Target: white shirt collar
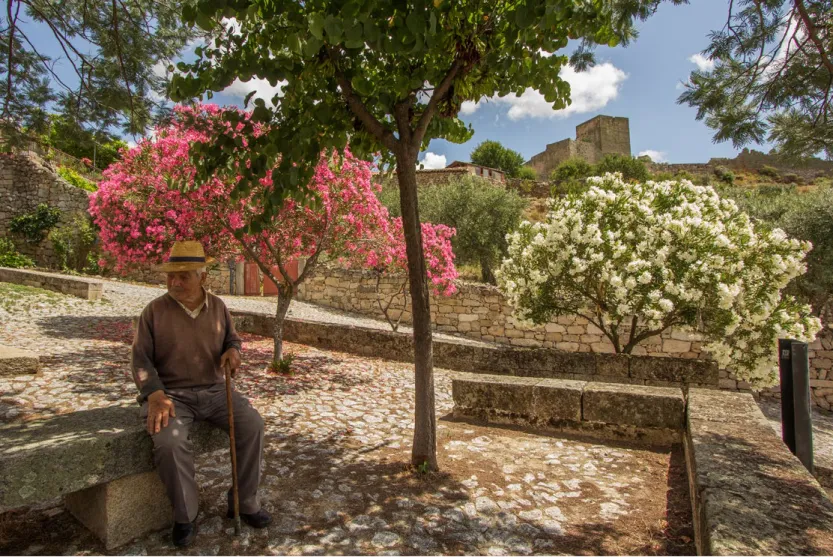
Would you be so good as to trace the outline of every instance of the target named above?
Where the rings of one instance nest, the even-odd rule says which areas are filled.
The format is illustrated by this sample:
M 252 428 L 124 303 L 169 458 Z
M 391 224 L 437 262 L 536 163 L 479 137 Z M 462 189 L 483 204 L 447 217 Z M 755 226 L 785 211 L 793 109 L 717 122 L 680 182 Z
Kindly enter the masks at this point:
M 196 319 L 201 312 L 203 308 L 208 308 L 209 303 L 208 299 L 209 299 L 207 291 L 202 287 L 203 295 L 203 303 L 194 310 L 193 311 L 188 308 L 183 304 L 177 300 L 177 302 L 182 308 L 192 319 Z

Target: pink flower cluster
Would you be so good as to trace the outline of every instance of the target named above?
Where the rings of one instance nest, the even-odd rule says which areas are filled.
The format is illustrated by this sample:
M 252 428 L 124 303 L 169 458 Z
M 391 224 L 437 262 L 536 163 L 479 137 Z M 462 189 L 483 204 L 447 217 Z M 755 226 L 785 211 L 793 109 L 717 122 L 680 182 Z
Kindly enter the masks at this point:
M 195 142 L 210 141 L 214 133 L 240 131 L 220 118 L 222 109 L 215 105 L 198 105 L 194 107 L 177 107 L 172 125 L 156 130 L 155 139 L 142 141 L 105 171 L 105 179 L 90 199 L 90 212 L 99 228 L 102 247 L 113 259 L 117 271 L 133 265 L 148 265 L 161 262 L 175 240 L 194 239 L 202 242 L 209 254 L 218 259 L 252 259 L 249 250 L 268 267 L 321 252 L 343 261 L 345 265 L 367 267 L 390 272 L 408 270 L 401 219 L 392 219 L 377 197 L 379 186 L 372 182 L 372 165 L 353 156 L 347 148 L 343 153 L 322 153 L 309 187 L 321 200 L 316 210 L 288 199 L 269 217 L 267 226 L 258 234 L 243 234 L 239 241 L 234 234 L 262 215 L 263 207 L 259 201 L 272 187 L 271 178 L 266 178 L 245 197 L 235 200 L 230 195 L 237 181 L 215 178 L 199 184 L 194 183 L 196 172 L 189 158 L 190 146 Z M 452 294 L 457 274 L 450 240 L 455 231 L 445 226 L 423 223 L 422 230 L 426 264 L 432 286 L 437 293 Z M 187 126 L 186 121 L 199 122 L 199 126 Z M 249 114 L 241 111 L 241 118 L 248 118 Z

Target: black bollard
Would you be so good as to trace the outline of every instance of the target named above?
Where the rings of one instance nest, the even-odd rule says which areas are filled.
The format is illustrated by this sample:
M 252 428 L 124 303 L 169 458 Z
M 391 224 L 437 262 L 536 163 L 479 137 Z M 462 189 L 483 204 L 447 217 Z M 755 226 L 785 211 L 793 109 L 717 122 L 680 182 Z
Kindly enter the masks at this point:
M 796 452 L 795 427 L 795 421 L 793 387 L 792 346 L 793 340 L 789 339 L 780 339 L 778 344 L 781 399 L 781 409 L 782 439 L 794 455 Z
M 792 356 L 793 394 L 794 408 L 795 448 L 794 452 L 810 473 L 813 473 L 814 465 L 811 402 L 809 379 L 809 355 L 807 342 L 792 342 L 791 348 Z

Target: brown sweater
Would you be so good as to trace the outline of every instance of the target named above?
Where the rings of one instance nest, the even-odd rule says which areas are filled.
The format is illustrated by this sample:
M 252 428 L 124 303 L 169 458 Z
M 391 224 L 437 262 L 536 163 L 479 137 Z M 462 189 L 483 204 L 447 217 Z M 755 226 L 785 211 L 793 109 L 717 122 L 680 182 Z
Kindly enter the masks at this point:
M 157 390 L 218 384 L 225 382 L 224 373 L 220 366 L 221 355 L 231 347 L 241 349 L 242 341 L 236 332 L 228 309 L 220 298 L 206 292 L 208 304 L 195 319 L 190 317 L 170 294 L 164 294 L 148 304 L 141 314 L 132 346 L 131 364 L 134 381 L 140 392 L 138 399 L 140 403 Z

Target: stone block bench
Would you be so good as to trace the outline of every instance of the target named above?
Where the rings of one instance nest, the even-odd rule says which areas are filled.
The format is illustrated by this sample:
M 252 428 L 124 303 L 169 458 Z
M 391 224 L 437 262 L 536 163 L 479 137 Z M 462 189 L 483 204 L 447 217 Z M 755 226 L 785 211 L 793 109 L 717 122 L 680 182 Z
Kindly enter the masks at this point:
M 83 277 L 72 277 L 64 275 L 21 269 L 15 269 L 0 267 L 0 282 L 5 282 L 24 285 L 58 292 L 90 300 L 101 300 L 103 289 L 103 283 L 97 280 Z
M 510 423 L 576 431 L 606 437 L 638 439 L 649 442 L 667 443 L 680 440 L 685 421 L 685 402 L 681 388 L 653 387 L 576 381 L 571 380 L 456 373 L 452 377 L 453 415 L 458 418 L 473 418 L 495 423 Z
M 691 389 L 688 394 L 687 426 L 684 441 L 692 502 L 697 550 L 702 555 L 833 555 L 833 504 L 819 484 L 790 451 L 771 427 L 751 395 L 698 389 Z
M 0 377 L 7 377 L 21 375 L 37 375 L 40 370 L 39 358 L 37 354 L 22 349 L 0 345 Z
M 170 526 L 172 519 L 172 509 L 152 463 L 152 441 L 139 420 L 139 406 L 91 409 L 32 422 L 0 426 L 0 512 L 47 502 L 63 496 L 67 508 L 77 519 L 99 537 L 109 550 L 145 533 Z M 190 432 L 196 454 L 228 448 L 229 442 L 227 434 L 206 424 L 194 424 Z

